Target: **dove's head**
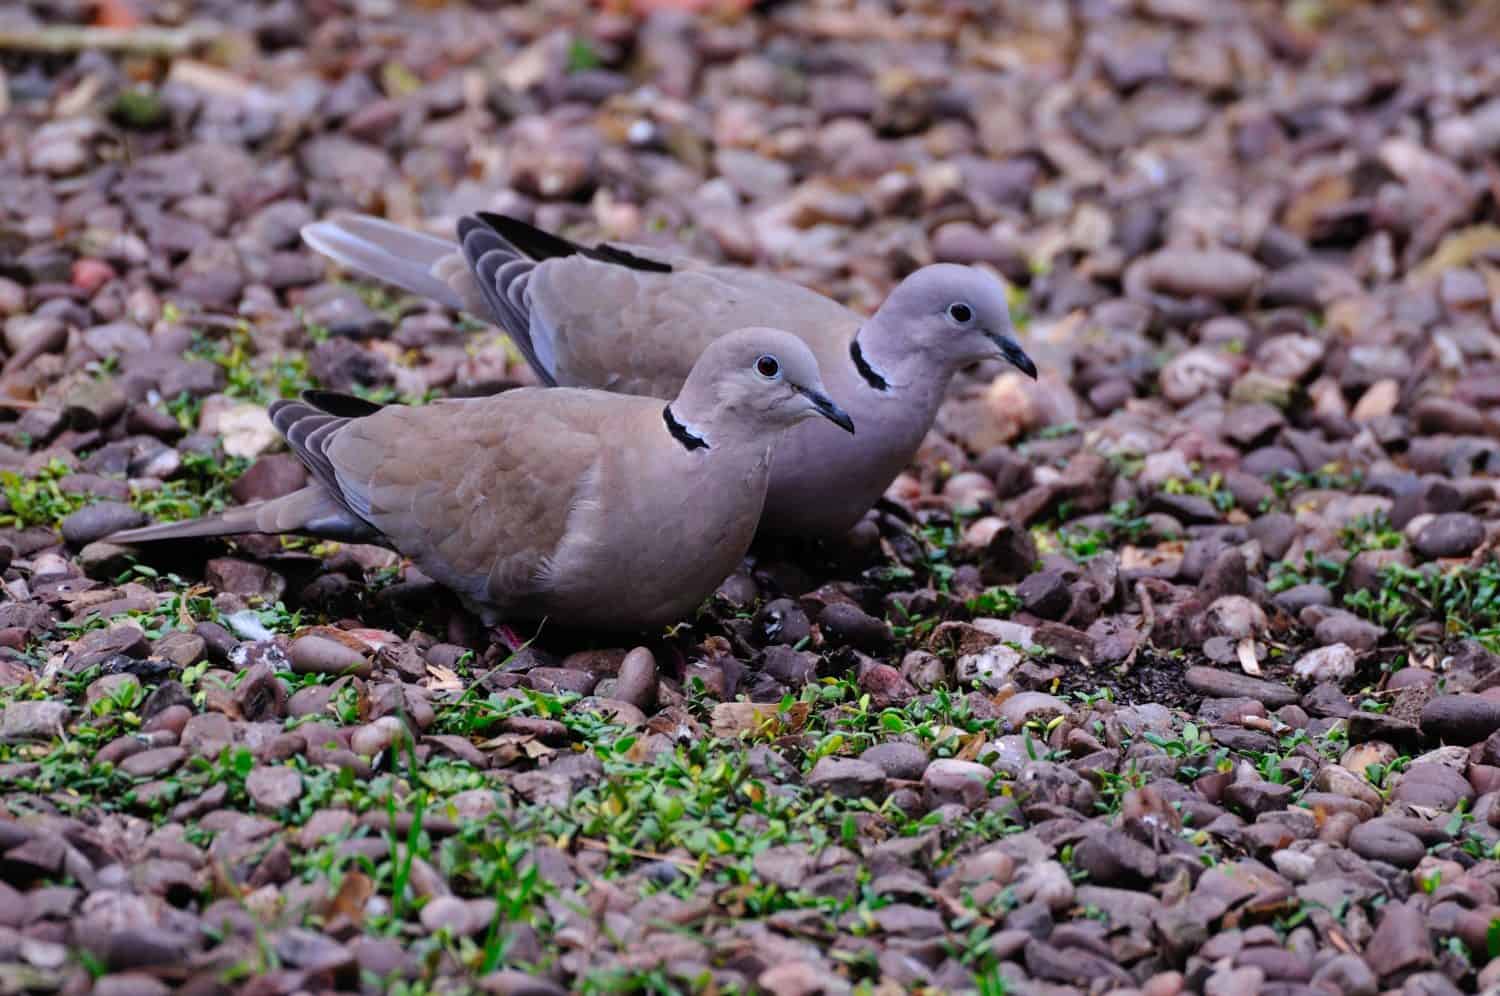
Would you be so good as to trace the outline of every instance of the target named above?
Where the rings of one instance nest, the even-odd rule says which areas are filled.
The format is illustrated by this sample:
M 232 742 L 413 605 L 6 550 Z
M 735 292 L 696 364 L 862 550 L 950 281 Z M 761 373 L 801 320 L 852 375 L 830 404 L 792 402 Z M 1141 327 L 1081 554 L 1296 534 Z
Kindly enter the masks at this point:
M 827 395 L 816 359 L 807 345 L 791 333 L 771 328 L 745 328 L 717 338 L 699 357 L 672 408 L 681 408 L 685 417 L 712 418 L 753 430 L 782 429 L 811 417 L 825 418 L 849 432 L 854 432 L 853 420 Z
M 941 263 L 925 266 L 905 278 L 888 297 L 875 317 L 890 335 L 903 340 L 903 347 L 956 367 L 995 357 L 1003 358 L 1033 379 L 1037 374 L 1036 366 L 1015 338 L 1005 288 L 997 278 L 975 267 Z

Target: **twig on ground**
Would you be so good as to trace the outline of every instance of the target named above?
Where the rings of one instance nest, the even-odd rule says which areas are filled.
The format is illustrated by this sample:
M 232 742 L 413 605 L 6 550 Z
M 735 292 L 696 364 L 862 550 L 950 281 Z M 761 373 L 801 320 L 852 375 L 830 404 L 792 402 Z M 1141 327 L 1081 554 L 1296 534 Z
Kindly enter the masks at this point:
M 0 51 L 11 51 L 62 54 L 91 50 L 105 50 L 144 55 L 179 55 L 209 42 L 218 32 L 202 25 L 179 28 L 144 26 L 121 28 L 69 25 L 53 25 L 30 30 L 16 30 L 0 31 Z

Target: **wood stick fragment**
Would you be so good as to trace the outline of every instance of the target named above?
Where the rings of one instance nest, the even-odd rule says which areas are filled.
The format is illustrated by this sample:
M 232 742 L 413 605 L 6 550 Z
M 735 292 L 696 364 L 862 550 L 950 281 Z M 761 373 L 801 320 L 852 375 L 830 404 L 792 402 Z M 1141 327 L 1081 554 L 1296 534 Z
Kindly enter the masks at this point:
M 175 28 L 144 26 L 126 28 L 68 25 L 50 25 L 31 30 L 0 30 L 0 51 L 64 54 L 90 50 L 104 50 L 134 54 L 168 56 L 182 54 L 209 41 L 218 32 L 202 26 Z

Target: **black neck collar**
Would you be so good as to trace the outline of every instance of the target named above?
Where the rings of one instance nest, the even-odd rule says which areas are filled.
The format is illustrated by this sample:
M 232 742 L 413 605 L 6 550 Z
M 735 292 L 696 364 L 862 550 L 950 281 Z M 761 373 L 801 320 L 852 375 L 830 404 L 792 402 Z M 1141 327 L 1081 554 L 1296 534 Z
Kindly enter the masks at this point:
M 849 352 L 858 372 L 870 387 L 879 391 L 886 391 L 889 387 L 888 382 L 866 360 L 856 338 L 851 340 Z
M 689 451 L 702 448 L 709 448 L 707 441 L 701 437 L 694 434 L 677 420 L 668 405 L 663 410 L 664 421 L 670 433 L 683 447 Z

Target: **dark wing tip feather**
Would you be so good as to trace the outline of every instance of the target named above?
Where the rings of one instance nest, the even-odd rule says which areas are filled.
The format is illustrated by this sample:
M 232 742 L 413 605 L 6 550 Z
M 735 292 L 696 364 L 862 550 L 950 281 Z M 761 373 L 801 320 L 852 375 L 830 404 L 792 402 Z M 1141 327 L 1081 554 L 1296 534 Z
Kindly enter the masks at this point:
M 477 217 L 522 254 L 536 261 L 564 257 L 584 252 L 584 247 L 514 218 L 490 212 L 479 212 Z
M 601 243 L 590 250 L 585 250 L 586 254 L 599 261 L 612 263 L 645 272 L 668 273 L 674 272 L 670 264 L 644 258 L 605 243 Z
M 385 406 L 356 396 L 328 390 L 313 389 L 302 392 L 301 397 L 304 402 L 324 413 L 342 418 L 359 418 L 373 415 Z
M 514 218 L 490 212 L 480 212 L 476 216 L 525 256 L 536 261 L 578 254 L 597 261 L 609 263 L 645 272 L 671 273 L 673 269 L 669 264 L 645 258 L 606 243 L 588 247 L 578 244 Z

